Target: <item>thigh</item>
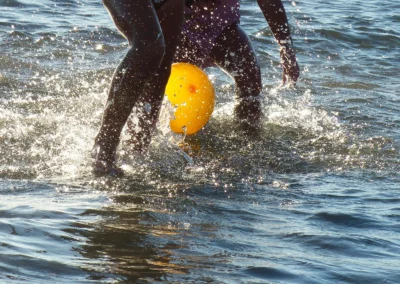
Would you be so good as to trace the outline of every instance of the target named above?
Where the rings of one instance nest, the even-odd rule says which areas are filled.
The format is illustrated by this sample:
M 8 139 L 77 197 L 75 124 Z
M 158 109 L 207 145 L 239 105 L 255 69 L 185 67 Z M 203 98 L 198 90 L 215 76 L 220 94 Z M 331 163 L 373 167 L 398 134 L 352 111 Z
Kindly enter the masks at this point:
M 242 96 L 249 96 L 247 95 L 256 96 L 261 90 L 261 74 L 259 64 L 250 40 L 248 36 L 238 24 L 233 24 L 225 30 L 218 38 L 210 54 L 211 59 L 221 68 L 226 71 L 229 75 L 233 77 L 239 89 L 242 90 Z
M 206 63 L 205 62 L 207 58 L 203 54 L 197 45 L 192 42 L 186 35 L 182 34 L 174 56 L 174 62 L 183 62 L 188 63 L 199 66 L 201 69 L 201 67 L 205 67 Z
M 152 0 L 102 0 L 105 6 L 109 12 L 117 28 L 125 38 L 126 37 L 132 45 L 135 39 L 139 39 L 144 42 L 148 39 L 152 39 L 161 34 L 161 29 L 155 9 L 154 5 Z
M 165 60 L 171 64 L 177 46 L 181 37 L 181 32 L 184 20 L 184 0 L 166 0 L 156 11 L 161 27 L 165 39 L 166 49 Z

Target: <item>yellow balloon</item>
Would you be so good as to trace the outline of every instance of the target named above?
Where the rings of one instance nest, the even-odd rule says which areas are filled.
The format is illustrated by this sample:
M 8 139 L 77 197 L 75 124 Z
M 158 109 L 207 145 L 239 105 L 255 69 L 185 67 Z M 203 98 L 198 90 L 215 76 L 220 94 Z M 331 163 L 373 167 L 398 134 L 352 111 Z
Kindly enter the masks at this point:
M 169 102 L 177 108 L 174 113 L 174 117 L 170 122 L 170 128 L 176 133 L 183 133 L 187 135 L 194 134 L 200 130 L 206 125 L 210 118 L 214 109 L 215 99 L 214 88 L 208 77 L 202 70 L 195 66 L 187 63 L 176 63 L 172 65 L 171 74 L 166 88 L 166 92 Z

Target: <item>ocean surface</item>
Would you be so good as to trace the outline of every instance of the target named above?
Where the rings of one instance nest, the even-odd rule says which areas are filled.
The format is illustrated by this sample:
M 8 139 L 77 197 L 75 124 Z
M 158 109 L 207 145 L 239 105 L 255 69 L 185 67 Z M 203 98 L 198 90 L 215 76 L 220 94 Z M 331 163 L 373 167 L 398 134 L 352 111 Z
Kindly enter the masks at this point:
M 128 174 L 123 178 L 97 178 L 92 175 L 90 153 L 99 124 L 113 71 L 127 50 L 128 44 L 117 31 L 100 0 L 0 0 L 0 283 L 400 283 L 400 3 L 396 1 L 326 1 L 316 0 L 284 1 L 291 27 L 302 76 L 295 88 L 280 87 L 281 73 L 278 47 L 255 1 L 242 1 L 242 25 L 251 37 L 262 68 L 263 80 L 263 124 L 259 135 L 250 139 L 242 135 L 233 121 L 234 87 L 232 80 L 217 68 L 206 69 L 216 89 L 217 103 L 212 119 L 200 133 L 188 139 L 193 151 L 188 155 L 176 145 L 182 138 L 168 129 L 168 111 L 164 111 L 148 154 L 134 155 L 125 141 L 128 137 L 125 131 L 119 152 L 120 162 Z

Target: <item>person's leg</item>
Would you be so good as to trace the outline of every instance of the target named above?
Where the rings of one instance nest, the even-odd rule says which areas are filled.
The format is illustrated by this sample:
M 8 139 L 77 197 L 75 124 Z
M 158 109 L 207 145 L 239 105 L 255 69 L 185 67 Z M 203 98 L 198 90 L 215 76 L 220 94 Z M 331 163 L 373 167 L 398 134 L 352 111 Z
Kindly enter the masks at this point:
M 235 114 L 242 123 L 250 126 L 255 125 L 259 122 L 261 114 L 261 107 L 259 97 L 262 87 L 262 81 L 260 69 L 257 59 L 249 38 L 243 30 L 238 24 L 234 24 L 229 27 L 218 37 L 214 46 L 210 54 L 210 58 L 222 69 L 230 75 L 234 79 L 236 86 L 236 94 L 237 104 L 235 108 Z
M 138 132 L 132 122 L 128 120 L 128 130 L 132 137 L 130 144 L 134 146 L 135 150 L 140 152 L 146 150 L 151 140 L 152 133 L 156 125 L 158 118 L 161 106 L 165 93 L 165 88 L 169 78 L 174 55 L 181 36 L 180 30 L 183 24 L 184 2 L 181 0 L 169 0 L 156 11 L 158 16 L 159 20 L 165 40 L 166 47 L 164 56 L 159 69 L 154 74 L 146 84 L 143 90 L 144 94 L 140 99 L 138 116 L 139 128 Z
M 208 61 L 207 63 L 208 56 L 204 55 L 199 47 L 189 39 L 186 35 L 182 33 L 181 36 L 176 52 L 174 56 L 173 62 L 185 63 L 189 63 L 190 64 L 195 65 L 201 68 L 202 66 L 207 65 Z
M 163 60 L 166 50 L 166 46 L 163 33 L 152 0 L 135 1 L 125 0 L 103 0 L 117 27 L 120 31 L 128 40 L 130 45 L 130 49 L 116 70 L 111 85 L 101 127 L 99 132 L 95 140 L 96 167 L 101 167 L 103 164 L 106 171 L 114 166 L 115 152 L 118 145 L 121 131 L 134 105 L 143 94 L 143 89 L 146 82 L 157 72 L 164 77 L 168 77 L 168 71 L 160 66 Z M 175 24 L 180 21 L 175 19 L 171 19 L 171 28 L 175 33 L 180 34 L 181 24 Z M 183 21 L 183 12 L 171 18 L 179 18 Z M 174 2 L 179 3 L 183 0 L 168 0 L 168 2 Z M 155 85 L 159 82 L 152 82 L 154 88 L 163 88 Z
M 162 60 L 165 49 L 165 45 L 163 35 L 151 0 L 143 1 L 115 0 L 104 0 L 103 2 L 110 14 L 116 26 L 123 35 L 128 39 L 130 46 L 129 50 L 116 70 L 112 80 L 100 130 L 95 139 L 96 162 L 104 163 L 108 166 L 114 163 L 116 149 L 118 145 L 121 131 L 133 107 L 141 93 L 144 83 L 158 68 Z

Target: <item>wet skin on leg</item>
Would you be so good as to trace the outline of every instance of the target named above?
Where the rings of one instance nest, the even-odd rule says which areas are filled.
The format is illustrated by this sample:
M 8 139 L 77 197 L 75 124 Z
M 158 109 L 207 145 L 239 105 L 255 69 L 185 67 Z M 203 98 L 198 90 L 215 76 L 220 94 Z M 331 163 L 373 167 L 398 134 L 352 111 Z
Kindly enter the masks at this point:
M 236 86 L 236 94 L 237 104 L 235 108 L 235 114 L 242 125 L 255 126 L 259 122 L 261 114 L 261 108 L 259 99 L 259 95 L 262 89 L 262 83 L 260 67 L 250 40 L 247 35 L 239 25 L 235 23 L 229 27 L 218 37 L 214 46 L 210 54 L 210 58 L 222 69 L 234 79 Z
M 241 27 L 236 23 L 223 31 L 223 33 L 218 37 L 212 50 L 208 57 L 203 54 L 197 45 L 185 36 L 182 37 L 175 55 L 174 62 L 187 62 L 201 67 L 208 64 L 208 62 L 216 64 L 218 66 L 234 79 L 235 83 L 237 104 L 235 108 L 235 114 L 241 125 L 247 131 L 256 131 L 261 115 L 261 106 L 259 96 L 262 89 L 262 83 L 260 67 L 250 40 Z
M 145 151 L 150 143 L 153 131 L 155 128 L 158 118 L 161 106 L 165 93 L 165 88 L 168 81 L 171 70 L 171 66 L 176 49 L 181 37 L 181 33 L 176 33 L 176 26 L 178 25 L 182 26 L 184 21 L 177 18 L 171 19 L 171 15 L 177 16 L 176 15 L 177 4 L 172 3 L 172 1 L 168 1 L 157 10 L 157 14 L 166 43 L 165 54 L 159 68 L 160 72 L 155 72 L 154 74 L 145 85 L 143 89 L 143 95 L 139 100 L 139 104 L 142 108 L 141 115 L 138 116 L 140 132 L 136 131 L 131 121 L 128 121 L 128 131 L 131 135 L 132 139 L 128 142 L 134 146 L 135 151 L 140 152 Z M 175 21 L 175 24 L 171 24 L 171 21 Z M 182 5 L 182 14 L 183 12 L 183 3 Z
M 103 0 L 104 4 L 108 10 L 117 28 L 129 40 L 130 48 L 115 72 L 112 81 L 100 131 L 95 139 L 95 145 L 97 152 L 96 161 L 104 164 L 109 167 L 115 164 L 115 154 L 121 132 L 132 109 L 138 101 L 145 101 L 150 103 L 155 116 L 157 116 L 164 90 L 170 71 L 168 67 L 172 62 L 172 57 L 177 41 L 174 37 L 180 33 L 183 22 L 183 13 L 184 5 L 183 0 L 169 0 L 156 10 L 151 0 L 134 1 L 126 0 Z M 164 15 L 168 19 L 163 26 L 166 33 L 164 34 L 157 14 Z M 147 92 L 143 90 L 147 82 L 146 88 Z

